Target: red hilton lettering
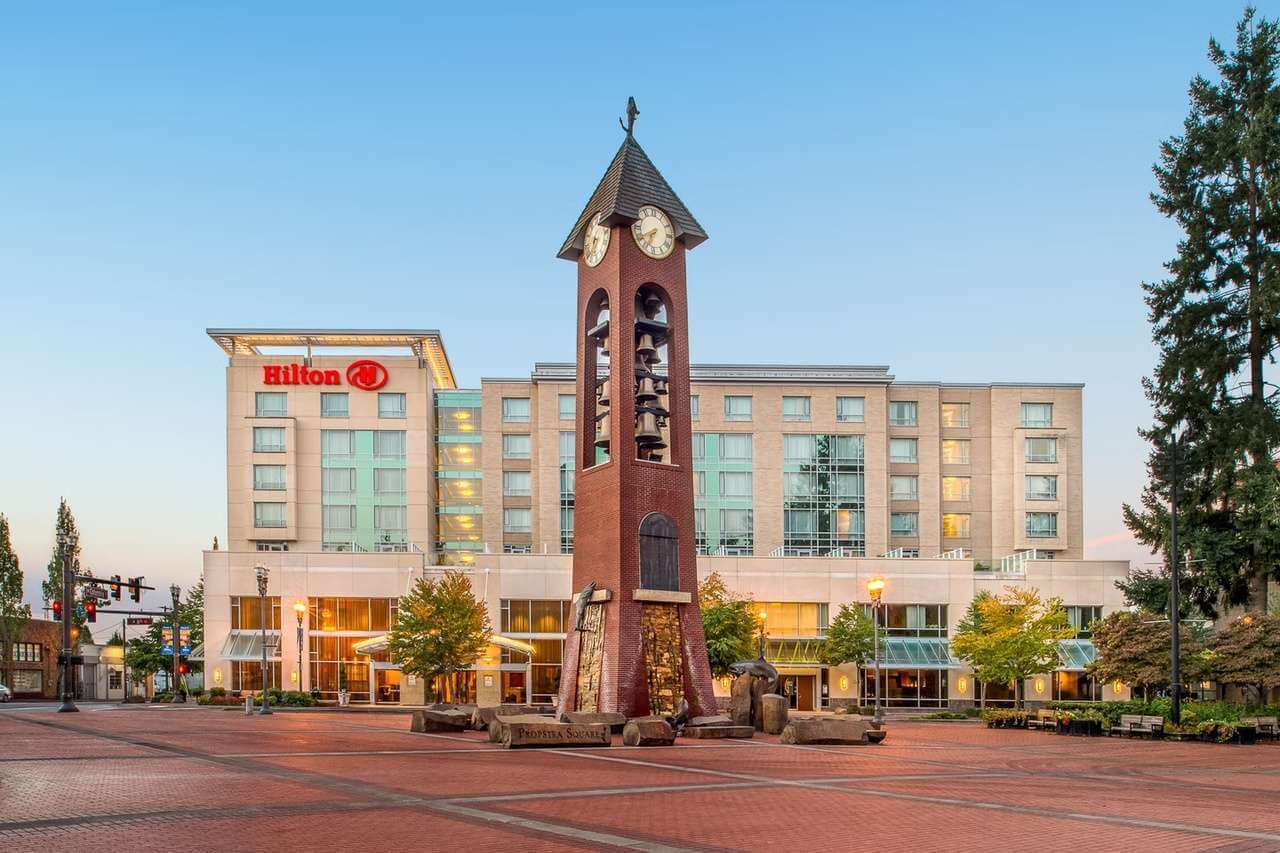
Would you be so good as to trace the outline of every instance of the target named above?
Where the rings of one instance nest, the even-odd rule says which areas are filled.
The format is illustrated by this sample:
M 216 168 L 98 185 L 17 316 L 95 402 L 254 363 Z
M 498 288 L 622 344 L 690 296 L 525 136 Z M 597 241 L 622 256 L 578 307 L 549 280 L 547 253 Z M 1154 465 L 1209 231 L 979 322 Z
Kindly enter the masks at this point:
M 263 383 L 269 385 L 277 385 L 282 384 L 281 376 L 282 370 L 281 366 L 277 365 L 266 365 L 263 367 L 264 373 Z

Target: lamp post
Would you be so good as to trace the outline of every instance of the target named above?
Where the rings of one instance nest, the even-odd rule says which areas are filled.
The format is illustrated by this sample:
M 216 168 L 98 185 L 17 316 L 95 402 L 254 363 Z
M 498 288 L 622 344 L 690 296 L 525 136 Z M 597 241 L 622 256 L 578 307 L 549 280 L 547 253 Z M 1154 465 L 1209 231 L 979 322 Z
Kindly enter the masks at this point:
M 268 715 L 272 713 L 269 703 L 268 682 L 268 659 L 266 627 L 267 623 L 267 602 L 266 597 L 269 574 L 269 569 L 265 565 L 259 564 L 255 567 L 256 582 L 260 600 L 260 615 L 262 650 L 262 702 L 259 715 Z
M 170 588 L 172 603 L 171 617 L 172 645 L 173 658 L 171 691 L 172 695 L 170 702 L 171 704 L 180 702 L 179 683 L 180 657 L 181 643 L 179 606 L 181 589 L 177 584 L 173 584 Z
M 60 529 L 57 534 L 57 545 L 60 553 L 62 566 L 62 589 L 61 593 L 62 607 L 62 668 L 60 684 L 60 699 L 59 712 L 78 712 L 71 690 L 72 642 L 71 631 L 73 618 L 74 596 L 74 576 L 72 563 L 78 543 L 78 534 L 74 531 L 65 532 Z
M 757 614 L 758 618 L 758 655 L 761 660 L 765 659 L 766 644 L 767 638 L 766 626 L 767 612 L 761 609 Z
M 878 636 L 879 613 L 885 582 L 882 577 L 876 577 L 868 580 L 867 587 L 872 600 L 873 630 L 873 662 L 875 683 L 874 696 L 874 710 L 873 721 L 878 725 L 883 724 L 883 714 L 881 705 L 880 684 L 880 670 Z
M 303 623 L 307 608 L 303 602 L 297 601 L 293 608 L 296 616 L 297 624 L 297 647 L 298 663 L 297 670 L 298 690 L 303 691 L 302 659 L 303 635 Z
M 1171 434 L 1170 455 L 1170 542 L 1169 549 L 1170 573 L 1171 676 L 1172 699 L 1170 713 L 1172 722 L 1176 725 L 1180 725 L 1181 705 L 1180 635 L 1180 584 L 1178 560 L 1177 529 L 1179 492 L 1177 460 L 1180 440 L 1180 432 L 1175 424 L 1175 431 Z

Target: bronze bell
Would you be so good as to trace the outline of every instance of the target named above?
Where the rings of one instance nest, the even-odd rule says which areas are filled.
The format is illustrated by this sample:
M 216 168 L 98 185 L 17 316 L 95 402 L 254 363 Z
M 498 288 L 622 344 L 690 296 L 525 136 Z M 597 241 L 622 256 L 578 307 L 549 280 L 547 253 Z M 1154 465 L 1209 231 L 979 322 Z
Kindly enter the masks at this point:
M 610 426 L 609 421 L 609 414 L 606 412 L 597 417 L 597 434 L 594 442 L 595 446 L 600 447 L 607 448 L 610 442 L 609 431 Z
M 661 434 L 658 428 L 656 416 L 646 412 L 638 416 L 635 438 L 636 443 L 648 448 L 664 447 Z
M 644 405 L 654 402 L 658 399 L 658 394 L 655 389 L 655 385 L 653 380 L 648 377 L 641 379 L 636 395 L 636 403 Z
M 668 380 L 660 378 L 656 378 L 654 381 L 654 389 L 659 396 L 668 396 Z
M 652 334 L 644 333 L 640 335 L 636 350 L 637 358 L 645 362 L 655 361 L 657 356 L 657 351 L 654 345 Z
M 655 294 L 649 293 L 642 296 L 643 311 L 647 319 L 655 319 L 659 310 L 662 306 L 662 300 Z
M 610 382 L 607 377 L 597 385 L 597 401 L 599 405 L 606 407 L 610 406 Z

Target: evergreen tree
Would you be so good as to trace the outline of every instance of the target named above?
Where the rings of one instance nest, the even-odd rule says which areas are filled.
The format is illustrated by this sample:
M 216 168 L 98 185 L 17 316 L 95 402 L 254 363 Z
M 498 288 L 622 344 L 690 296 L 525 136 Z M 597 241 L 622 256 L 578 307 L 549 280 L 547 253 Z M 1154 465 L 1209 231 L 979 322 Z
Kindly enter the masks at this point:
M 14 643 L 19 641 L 30 615 L 30 607 L 23 603 L 23 578 L 18 558 L 12 547 L 9 520 L 0 513 L 0 683 L 12 685 L 11 660 Z
M 862 665 L 872 660 L 874 648 L 874 625 L 861 604 L 846 604 L 841 605 L 835 619 L 829 625 L 821 653 L 822 662 L 830 666 L 837 666 L 847 663 Z
M 731 664 L 756 657 L 755 634 L 756 625 L 750 599 L 737 596 L 730 592 L 717 572 L 712 572 L 699 586 L 699 601 L 711 671 L 717 677 L 728 675 Z
M 430 685 L 440 675 L 444 685 L 442 701 L 453 701 L 457 695 L 457 674 L 472 665 L 486 649 L 491 631 L 486 605 L 475 598 L 467 576 L 458 571 L 446 571 L 440 579 L 423 578 L 417 581 L 408 595 L 400 599 L 397 621 L 388 634 L 388 649 L 392 657 L 400 663 L 403 672 L 421 677 Z
M 62 497 L 57 515 L 53 553 L 47 567 L 47 577 L 42 583 L 42 593 L 45 601 L 50 603 L 61 598 L 63 587 L 63 574 L 62 555 L 57 547 L 58 534 L 66 535 L 78 532 L 74 517 L 66 500 Z M 86 620 L 72 601 L 70 614 L 64 613 L 64 618 L 70 618 L 74 626 L 86 631 Z M 78 539 L 71 560 L 73 574 L 81 574 L 80 557 L 81 549 Z
M 1182 134 L 1163 141 L 1155 171 L 1159 188 L 1151 197 L 1157 208 L 1184 231 L 1175 257 L 1166 264 L 1169 278 L 1143 286 L 1159 354 L 1155 373 L 1143 385 L 1155 411 L 1155 424 L 1140 433 L 1151 445 L 1148 461 L 1149 482 L 1138 507 L 1124 506 L 1125 523 L 1141 543 L 1168 552 L 1168 505 L 1175 462 L 1180 493 L 1179 543 L 1190 597 L 1210 616 L 1224 606 L 1263 611 L 1267 577 L 1280 579 L 1280 475 L 1274 458 L 1280 445 L 1280 401 L 1274 385 L 1264 380 L 1264 365 L 1272 363 L 1280 334 L 1280 88 L 1276 81 L 1280 55 L 1280 28 L 1248 8 L 1238 26 L 1234 50 L 1228 52 L 1211 38 L 1207 54 L 1217 69 L 1216 82 L 1197 76 L 1190 85 L 1190 109 Z M 1180 427 L 1183 431 L 1175 449 L 1170 443 Z

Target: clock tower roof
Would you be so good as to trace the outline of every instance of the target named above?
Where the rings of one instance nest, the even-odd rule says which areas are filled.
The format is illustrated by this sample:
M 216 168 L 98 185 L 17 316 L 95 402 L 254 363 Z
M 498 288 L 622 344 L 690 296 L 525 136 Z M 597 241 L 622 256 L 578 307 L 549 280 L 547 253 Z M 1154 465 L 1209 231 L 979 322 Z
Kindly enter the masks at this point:
M 602 223 L 606 225 L 628 224 L 638 219 L 638 209 L 645 204 L 655 205 L 668 215 L 674 226 L 676 236 L 690 249 L 707 239 L 708 235 L 660 173 L 628 129 L 626 137 L 556 256 L 562 259 L 575 261 L 582 252 L 586 227 L 598 214 L 603 214 Z

